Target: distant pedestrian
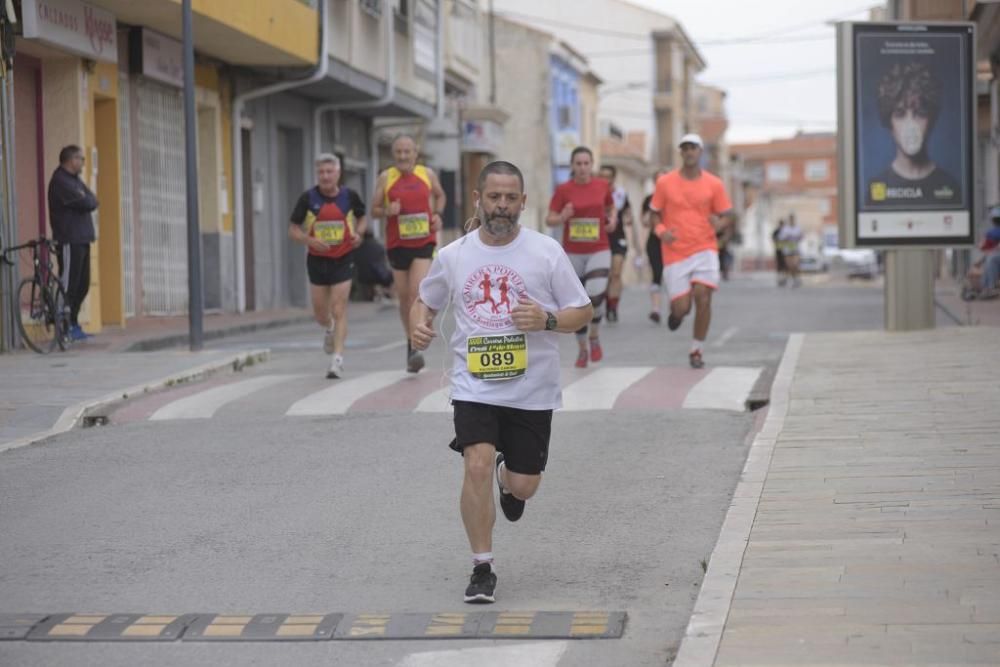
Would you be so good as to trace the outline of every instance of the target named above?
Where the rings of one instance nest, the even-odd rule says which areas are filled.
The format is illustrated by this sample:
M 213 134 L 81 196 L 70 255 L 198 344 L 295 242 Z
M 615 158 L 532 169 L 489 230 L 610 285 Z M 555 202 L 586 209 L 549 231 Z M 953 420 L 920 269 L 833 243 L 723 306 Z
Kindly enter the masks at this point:
M 779 219 L 778 226 L 772 234 L 772 239 L 774 247 L 777 279 L 777 285 L 781 287 L 785 286 L 787 282 L 787 268 L 785 260 L 780 248 L 778 240 L 785 223 L 784 219 Z
M 641 219 L 643 226 L 649 230 L 646 245 L 646 253 L 651 271 L 651 282 L 649 288 L 651 307 L 648 318 L 657 325 L 661 322 L 661 301 L 663 266 L 661 243 L 654 230 L 659 221 L 659 217 L 651 209 L 652 194 L 648 194 L 643 201 L 641 208 Z M 660 170 L 656 172 L 653 179 L 654 183 L 668 170 Z
M 617 169 L 611 165 L 603 165 L 599 171 L 600 177 L 608 181 L 611 187 L 615 211 L 614 217 L 615 227 L 608 235 L 611 254 L 611 266 L 608 286 L 607 307 L 607 319 L 609 323 L 618 321 L 618 306 L 622 291 L 622 274 L 625 260 L 628 250 L 628 243 L 627 236 L 631 235 L 633 219 L 631 206 L 627 193 L 624 188 L 616 184 Z
M 605 179 L 593 176 L 593 152 L 588 148 L 580 145 L 571 152 L 571 178 L 557 187 L 550 201 L 546 225 L 563 228 L 562 244 L 591 300 L 594 312 L 593 319 L 577 331 L 578 353 L 575 368 L 586 368 L 589 362 L 600 362 L 603 358 L 603 351 L 599 338 L 599 326 L 604 313 L 611 263 L 609 235 L 615 228 L 615 210 L 611 187 Z
M 365 206 L 357 192 L 340 185 L 341 163 L 336 155 L 326 153 L 318 156 L 315 163 L 317 184 L 301 195 L 290 217 L 289 234 L 291 239 L 306 246 L 308 250 L 307 266 L 312 304 L 316 321 L 325 329 L 322 349 L 331 356 L 327 379 L 342 378 L 344 371 L 343 354 L 347 331 L 347 308 L 354 271 L 354 251 L 360 245 L 367 225 Z
M 71 320 L 70 335 L 73 340 L 83 340 L 89 337 L 82 329 L 79 323 L 79 311 L 89 291 L 91 266 L 90 257 L 91 245 L 96 239 L 92 213 L 99 205 L 97 198 L 80 177 L 85 161 L 83 152 L 79 146 L 69 145 L 60 150 L 59 165 L 54 172 L 48 185 L 48 202 L 53 239 L 58 243 L 57 261 L 61 280 L 66 292 Z
M 658 178 L 651 205 L 652 210 L 660 214 L 661 220 L 654 229 L 662 244 L 665 276 L 670 303 L 668 327 L 672 332 L 679 328 L 684 318 L 694 307 L 695 312 L 692 343 L 689 354 L 691 368 L 703 368 L 703 348 L 710 324 L 712 293 L 718 288 L 720 277 L 717 232 L 733 224 L 735 218 L 731 202 L 720 179 L 700 167 L 703 150 L 703 140 L 696 134 L 687 134 L 681 138 L 679 145 L 682 167 Z
M 780 230 L 777 237 L 778 245 L 784 259 L 788 276 L 792 279 L 792 287 L 801 287 L 800 270 L 800 251 L 799 246 L 803 236 L 801 228 L 797 225 L 794 214 L 790 214 L 787 223 Z
M 388 259 L 393 275 L 399 301 L 399 312 L 407 341 L 406 370 L 411 373 L 418 373 L 426 365 L 422 353 L 412 347 L 409 313 L 418 296 L 419 284 L 427 274 L 433 259 L 447 199 L 436 172 L 418 162 L 419 147 L 413 137 L 404 134 L 397 137 L 392 143 L 393 165 L 380 174 L 376 183 L 371 207 L 372 215 L 384 219 Z

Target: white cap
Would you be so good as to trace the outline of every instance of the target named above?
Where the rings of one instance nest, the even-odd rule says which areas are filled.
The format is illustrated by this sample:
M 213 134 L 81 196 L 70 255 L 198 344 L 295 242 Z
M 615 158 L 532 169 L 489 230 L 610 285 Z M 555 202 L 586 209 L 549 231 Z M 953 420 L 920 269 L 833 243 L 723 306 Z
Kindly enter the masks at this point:
M 698 134 L 692 133 L 688 133 L 682 137 L 677 146 L 681 146 L 687 143 L 694 144 L 699 147 L 703 147 L 703 142 L 701 138 Z

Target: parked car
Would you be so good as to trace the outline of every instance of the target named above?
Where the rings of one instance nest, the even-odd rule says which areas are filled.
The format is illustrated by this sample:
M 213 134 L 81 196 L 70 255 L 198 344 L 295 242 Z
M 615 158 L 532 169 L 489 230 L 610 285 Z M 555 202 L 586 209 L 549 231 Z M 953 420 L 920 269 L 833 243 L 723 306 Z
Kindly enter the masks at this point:
M 842 249 L 829 247 L 824 249 L 824 253 L 834 270 L 845 271 L 848 277 L 859 277 L 867 279 L 873 279 L 879 275 L 879 265 L 876 251 L 869 249 Z
M 830 266 L 830 261 L 824 254 L 818 253 L 804 252 L 800 254 L 800 270 L 803 272 L 825 272 L 829 270 Z

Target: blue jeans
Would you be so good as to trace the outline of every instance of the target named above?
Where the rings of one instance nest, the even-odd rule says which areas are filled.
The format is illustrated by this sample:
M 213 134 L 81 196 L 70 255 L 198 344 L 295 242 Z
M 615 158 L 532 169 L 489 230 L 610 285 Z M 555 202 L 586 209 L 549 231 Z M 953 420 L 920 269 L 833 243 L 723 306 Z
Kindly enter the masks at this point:
M 989 257 L 986 261 L 983 269 L 982 282 L 983 289 L 996 289 L 1000 280 L 1000 252 L 996 252 Z

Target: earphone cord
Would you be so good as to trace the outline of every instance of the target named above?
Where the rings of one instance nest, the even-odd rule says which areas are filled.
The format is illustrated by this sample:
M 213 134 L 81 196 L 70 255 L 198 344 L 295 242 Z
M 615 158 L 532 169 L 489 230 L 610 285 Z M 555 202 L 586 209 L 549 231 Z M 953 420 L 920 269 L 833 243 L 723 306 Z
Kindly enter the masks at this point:
M 461 257 L 461 249 L 467 240 L 469 234 L 479 226 L 479 221 L 476 216 L 466 221 L 464 228 L 466 235 L 458 242 L 460 249 L 455 259 L 455 263 L 450 274 L 451 282 L 448 300 L 438 323 L 437 332 L 444 348 L 440 375 L 439 390 L 445 388 L 447 382 L 449 385 L 453 369 L 453 363 L 450 357 L 450 335 L 446 335 L 445 324 L 450 310 L 453 310 L 455 285 L 457 280 L 459 262 Z M 446 405 L 450 398 L 445 396 Z

